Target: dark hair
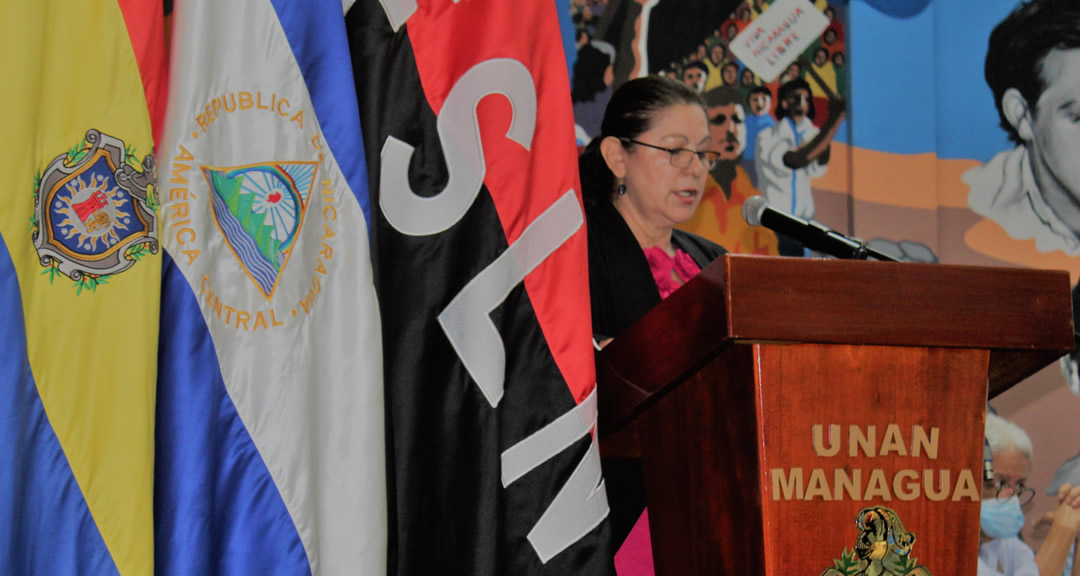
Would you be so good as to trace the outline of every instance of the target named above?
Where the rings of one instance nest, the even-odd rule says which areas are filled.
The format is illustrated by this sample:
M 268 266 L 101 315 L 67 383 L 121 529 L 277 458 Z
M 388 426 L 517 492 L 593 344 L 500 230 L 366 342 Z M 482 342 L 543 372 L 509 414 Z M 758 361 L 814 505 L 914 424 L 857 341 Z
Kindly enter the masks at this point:
M 846 57 L 843 51 L 837 51 L 832 54 L 831 59 L 835 66 L 836 62 L 836 58 L 839 57 L 845 60 L 846 62 Z
M 702 95 L 705 104 L 707 108 L 732 104 L 742 104 L 742 94 L 740 90 L 732 86 L 725 85 L 711 89 Z
M 613 60 L 609 54 L 590 43 L 583 46 L 577 53 L 577 59 L 574 65 L 573 72 L 571 96 L 574 103 L 581 102 L 589 102 L 595 100 L 597 94 L 607 89 L 604 78 L 607 67 L 613 64 Z
M 827 56 L 826 61 L 829 61 L 829 51 L 823 47 L 816 50 L 815 51 L 813 56 L 816 61 L 816 57 L 819 53 L 823 53 Z
M 683 104 L 700 106 L 704 111 L 706 107 L 700 95 L 690 88 L 681 83 L 666 77 L 652 75 L 627 81 L 616 90 L 607 105 L 601 127 L 601 133 L 591 141 L 579 159 L 580 178 L 585 205 L 590 206 L 602 201 L 610 201 L 614 190 L 615 179 L 600 152 L 601 143 L 607 136 L 622 139 L 635 139 L 650 129 L 656 114 L 670 107 Z
M 767 87 L 763 86 L 756 86 L 751 89 L 748 95 L 748 102 L 750 97 L 756 94 L 763 94 L 772 98 L 772 92 Z
M 990 36 L 984 71 L 986 81 L 993 93 L 1001 126 L 1008 134 L 1011 141 L 1017 144 L 1023 143 L 1016 130 L 1009 122 L 1004 113 L 1002 102 L 1005 92 L 1011 88 L 1017 89 L 1027 102 L 1033 113 L 1040 97 L 1047 87 L 1042 73 L 1044 59 L 1053 49 L 1071 49 L 1080 47 L 1080 5 L 1074 0 L 1031 0 L 1018 7 L 994 28 Z
M 709 71 L 707 66 L 701 61 L 696 60 L 687 64 L 684 68 L 683 73 L 692 68 L 698 68 L 708 76 Z
M 806 90 L 809 95 L 811 91 L 809 84 L 805 80 L 797 78 L 784 83 L 778 90 L 775 116 L 778 121 L 782 120 L 787 116 L 787 112 L 783 105 L 788 96 L 800 89 Z M 807 110 L 807 117 L 813 119 L 815 115 L 815 109 L 812 98 L 809 98 Z

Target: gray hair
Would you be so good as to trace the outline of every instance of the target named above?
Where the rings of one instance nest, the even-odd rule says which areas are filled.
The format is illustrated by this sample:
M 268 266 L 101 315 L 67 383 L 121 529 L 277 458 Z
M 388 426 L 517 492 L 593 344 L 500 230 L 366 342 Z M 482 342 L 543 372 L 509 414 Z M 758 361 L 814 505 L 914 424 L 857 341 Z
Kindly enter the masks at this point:
M 993 455 L 1003 450 L 1014 449 L 1019 451 L 1031 461 L 1033 453 L 1033 447 L 1029 436 L 1025 431 L 1014 423 L 989 412 L 986 415 L 985 435 L 990 445 Z

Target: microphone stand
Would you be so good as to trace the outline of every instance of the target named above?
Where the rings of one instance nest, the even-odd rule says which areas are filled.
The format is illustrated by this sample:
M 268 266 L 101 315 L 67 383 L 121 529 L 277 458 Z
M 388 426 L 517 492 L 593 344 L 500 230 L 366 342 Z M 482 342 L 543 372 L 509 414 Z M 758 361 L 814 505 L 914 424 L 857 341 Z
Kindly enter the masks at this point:
M 871 257 L 880 261 L 895 262 L 903 262 L 898 259 L 873 248 L 860 239 L 848 237 L 812 220 L 794 237 L 808 247 L 831 245 L 839 249 L 824 250 L 825 252 L 844 259 L 866 260 Z
M 865 260 L 872 257 L 880 261 L 895 262 L 903 262 L 898 259 L 872 248 L 865 242 L 859 239 L 841 236 L 849 242 L 843 242 L 851 251 L 850 259 Z M 825 92 L 828 100 L 835 100 L 837 97 L 830 89 L 827 84 L 804 57 L 797 58 L 797 60 L 801 68 L 807 72 Z M 826 234 L 834 232 L 826 229 Z
M 903 262 L 901 260 L 870 247 L 867 243 L 857 239 L 852 239 L 858 241 L 860 246 L 854 257 L 856 259 L 865 260 L 869 257 L 872 257 L 880 261 L 897 262 Z

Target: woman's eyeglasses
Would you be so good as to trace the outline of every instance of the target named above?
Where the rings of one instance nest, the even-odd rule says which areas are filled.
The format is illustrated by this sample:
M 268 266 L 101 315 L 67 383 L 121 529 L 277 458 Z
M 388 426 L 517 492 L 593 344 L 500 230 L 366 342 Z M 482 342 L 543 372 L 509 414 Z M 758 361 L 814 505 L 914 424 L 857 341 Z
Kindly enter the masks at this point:
M 668 148 L 654 145 L 628 138 L 622 138 L 624 146 L 630 143 L 666 152 L 670 154 L 670 163 L 673 167 L 680 168 L 688 168 L 695 156 L 706 170 L 711 170 L 715 165 L 719 159 L 719 153 L 711 150 L 697 151 L 684 148 Z

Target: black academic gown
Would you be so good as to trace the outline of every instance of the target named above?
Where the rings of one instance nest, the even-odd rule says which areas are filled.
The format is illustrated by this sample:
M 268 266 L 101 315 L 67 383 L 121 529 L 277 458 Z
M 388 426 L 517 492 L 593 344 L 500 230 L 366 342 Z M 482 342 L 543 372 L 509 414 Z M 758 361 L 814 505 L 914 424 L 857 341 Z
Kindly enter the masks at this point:
M 616 336 L 662 301 L 644 253 L 624 219 L 610 202 L 602 202 L 586 210 L 593 332 L 598 340 Z M 612 535 L 616 549 L 624 540 L 645 507 L 644 485 L 640 460 L 604 459 L 602 463 L 611 513 Z M 724 248 L 699 236 L 679 230 L 673 230 L 672 243 L 688 254 L 702 269 L 726 252 Z

